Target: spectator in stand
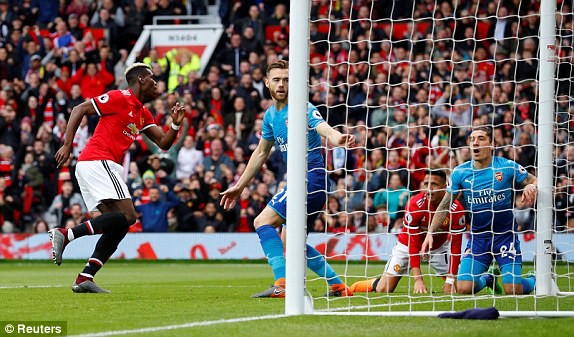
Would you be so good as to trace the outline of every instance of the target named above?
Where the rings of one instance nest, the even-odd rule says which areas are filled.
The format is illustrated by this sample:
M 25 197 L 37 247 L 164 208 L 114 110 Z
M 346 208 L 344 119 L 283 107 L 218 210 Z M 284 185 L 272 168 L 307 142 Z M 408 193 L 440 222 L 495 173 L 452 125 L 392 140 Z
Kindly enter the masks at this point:
M 234 24 L 236 27 L 236 31 L 241 31 L 245 32 L 245 27 L 250 27 L 253 31 L 254 38 L 261 43 L 263 43 L 265 39 L 265 24 L 260 12 L 258 5 L 250 5 L 248 11 L 248 15 L 245 17 L 237 20 Z M 239 1 L 238 4 L 242 4 Z
M 14 230 L 13 225 L 15 221 L 15 211 L 21 207 L 19 200 L 13 192 L 13 190 L 6 182 L 5 178 L 0 176 L 0 225 L 2 232 L 6 233 L 7 231 L 11 232 Z
M 19 120 L 17 120 L 16 110 L 10 105 L 5 105 L 4 107 L 0 107 L 0 144 L 4 144 L 12 148 L 17 148 L 20 144 L 20 133 L 21 133 Z
M 394 172 L 390 174 L 389 184 L 386 189 L 384 189 L 376 193 L 374 199 L 374 207 L 378 208 L 382 205 L 387 205 L 387 207 L 391 225 L 398 219 L 400 219 L 400 215 L 399 211 L 402 211 L 406 205 L 410 194 L 410 191 L 401 183 L 400 173 Z
M 241 75 L 241 80 L 239 84 L 235 89 L 235 93 L 239 96 L 243 98 L 248 109 L 255 110 L 260 105 L 262 98 L 259 94 L 259 91 L 253 87 L 253 82 L 252 77 L 250 73 L 245 73 Z
M 190 185 L 183 183 L 179 183 L 175 185 L 173 190 L 177 195 L 179 203 L 175 208 L 175 212 L 177 221 L 177 226 L 176 230 L 179 232 L 197 232 L 199 231 L 195 213 L 199 211 L 199 202 L 198 191 L 191 188 Z
M 114 76 L 105 69 L 105 64 L 101 63 L 97 64 L 93 63 L 83 64 L 73 77 L 69 80 L 74 84 L 79 84 L 80 86 L 83 97 L 90 98 L 96 97 L 101 95 L 105 92 L 106 88 L 114 82 Z
M 142 174 L 143 185 L 141 188 L 135 189 L 133 194 L 134 198 L 138 200 L 143 204 L 148 203 L 150 199 L 149 194 L 150 189 L 156 184 L 156 179 L 155 175 L 152 170 L 147 170 Z
M 34 225 L 34 232 L 35 234 L 42 233 L 47 233 L 49 229 L 50 229 L 48 224 L 45 220 L 41 219 L 37 221 L 36 221 Z
M 243 27 L 243 34 L 241 44 L 241 48 L 245 50 L 248 54 L 254 52 L 259 54 L 263 54 L 263 48 L 262 41 L 256 38 L 254 29 L 250 26 Z
M 185 118 L 182 124 L 182 130 L 179 132 L 177 141 L 172 145 L 170 149 L 166 151 L 161 149 L 154 143 L 149 138 L 145 137 L 143 139 L 150 153 L 154 154 L 163 156 L 162 160 L 170 169 L 165 172 L 172 177 L 176 177 L 176 169 L 174 169 L 179 157 L 179 152 L 183 144 L 189 129 L 189 124 Z M 168 116 L 169 120 L 172 118 Z
M 121 6 L 115 6 L 114 1 L 112 0 L 102 0 L 97 2 L 100 4 L 90 20 L 90 25 L 94 26 L 101 20 L 101 16 L 98 15 L 99 10 L 103 8 L 107 10 L 109 14 L 110 19 L 114 22 L 117 27 L 122 28 L 125 26 L 125 17 L 123 9 Z
M 98 18 L 97 22 L 92 25 L 92 27 L 97 28 L 101 28 L 106 29 L 109 35 L 109 44 L 112 49 L 116 50 L 119 45 L 119 40 L 120 36 L 119 33 L 118 26 L 113 19 L 110 14 L 109 9 L 101 7 L 97 12 Z
M 243 142 L 247 141 L 250 132 L 253 128 L 255 122 L 256 116 L 255 112 L 251 109 L 247 108 L 245 102 L 244 98 L 241 96 L 231 97 L 232 105 L 232 109 L 226 112 L 224 116 L 224 127 L 228 127 L 231 126 L 235 132 L 236 135 L 238 135 L 239 140 Z
M 81 206 L 82 213 L 84 214 L 88 212 L 83 200 L 82 195 L 74 191 L 74 187 L 72 181 L 68 180 L 63 183 L 62 188 L 62 193 L 56 196 L 52 202 L 51 206 L 48 210 L 48 213 L 55 216 L 56 218 L 54 225 L 50 226 L 51 228 L 55 227 L 59 227 L 64 228 L 66 220 L 72 217 L 71 213 L 71 209 L 72 205 L 77 204 Z
M 71 0 L 67 6 L 66 9 L 66 13 L 69 19 L 71 16 L 75 16 L 76 20 L 80 16 L 89 12 L 89 5 L 83 0 Z
M 146 5 L 145 0 L 134 0 L 130 6 L 126 6 L 126 12 L 125 27 L 124 31 L 126 35 L 126 37 L 130 44 L 135 43 L 143 30 L 144 23 L 145 25 L 148 20 L 149 16 L 149 11 Z
M 248 58 L 248 51 L 247 51 L 241 47 L 241 35 L 238 33 L 233 33 L 230 38 L 230 46 L 222 50 L 217 56 L 217 58 L 220 64 L 221 68 L 224 72 L 225 76 L 240 76 L 240 62 Z
M 203 152 L 197 149 L 193 136 L 186 135 L 184 140 L 183 145 L 179 151 L 177 156 L 176 173 L 176 178 L 179 179 L 189 178 L 193 172 L 194 173 L 197 166 L 203 164 L 203 158 L 204 160 Z
M 213 171 L 216 180 L 220 181 L 222 177 L 222 172 L 221 165 L 224 165 L 230 169 L 235 170 L 235 166 L 232 161 L 228 156 L 224 154 L 222 141 L 218 138 L 211 140 L 210 147 L 211 151 L 211 155 L 205 157 L 203 161 L 203 165 L 207 171 Z
M 179 201 L 173 191 L 170 191 L 168 187 L 164 185 L 157 186 L 153 185 L 149 190 L 149 203 L 143 204 L 138 200 L 134 201 L 135 209 L 140 215 L 139 219 L 142 224 L 143 230 L 145 232 L 168 232 L 168 211 L 178 205 Z M 165 194 L 166 199 L 161 201 L 161 191 Z
M 69 213 L 70 213 L 70 218 L 66 221 L 72 221 L 73 223 L 73 227 L 74 227 L 88 220 L 87 214 L 88 214 L 82 204 L 75 203 L 71 205 Z
M 234 208 L 235 218 L 229 229 L 230 232 L 254 232 L 253 221 L 257 215 L 254 211 L 250 206 L 250 193 L 249 189 L 244 189 L 241 194 Z
M 53 34 L 49 35 L 52 40 L 52 44 L 56 51 L 56 56 L 63 56 L 67 55 L 68 49 L 72 47 L 77 39 L 71 33 L 68 29 L 66 22 L 62 20 L 56 24 L 56 30 Z
M 168 79 L 168 92 L 173 92 L 178 85 L 178 76 L 183 76 L 184 81 L 187 77 L 187 76 L 190 71 L 199 71 L 201 66 L 199 55 L 188 50 L 183 49 L 179 50 L 174 48 L 166 53 L 165 58 L 167 61 L 167 66 L 169 70 Z
M 31 4 L 32 8 L 32 12 L 38 14 L 38 23 L 43 29 L 47 28 L 51 28 L 54 20 L 58 15 L 60 5 L 59 0 L 33 0 Z
M 205 207 L 202 217 L 197 218 L 198 228 L 200 232 L 211 232 L 209 233 L 218 232 L 228 232 L 223 221 L 223 216 L 217 212 L 217 207 L 215 202 L 208 202 Z
M 127 60 L 128 55 L 128 51 L 125 49 L 120 49 L 119 52 L 120 57 L 119 58 L 113 68 L 115 80 L 115 86 L 117 86 L 119 90 L 120 89 L 127 89 L 128 87 L 127 81 L 123 78 L 123 74 L 127 68 L 128 67 L 126 62 Z

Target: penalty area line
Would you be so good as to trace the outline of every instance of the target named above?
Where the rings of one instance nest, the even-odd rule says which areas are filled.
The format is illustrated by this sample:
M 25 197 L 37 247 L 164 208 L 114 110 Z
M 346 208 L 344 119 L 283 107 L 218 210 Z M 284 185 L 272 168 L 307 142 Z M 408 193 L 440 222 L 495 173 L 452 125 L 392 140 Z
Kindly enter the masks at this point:
M 152 327 L 136 329 L 126 330 L 106 331 L 94 333 L 90 333 L 70 336 L 71 337 L 100 337 L 122 335 L 137 334 L 173 330 L 215 325 L 221 324 L 238 323 L 261 320 L 268 319 L 274 319 L 288 317 L 284 314 L 280 314 L 276 315 L 269 315 L 252 317 L 248 317 L 229 319 L 224 319 L 209 321 L 192 322 L 188 323 L 173 325 Z

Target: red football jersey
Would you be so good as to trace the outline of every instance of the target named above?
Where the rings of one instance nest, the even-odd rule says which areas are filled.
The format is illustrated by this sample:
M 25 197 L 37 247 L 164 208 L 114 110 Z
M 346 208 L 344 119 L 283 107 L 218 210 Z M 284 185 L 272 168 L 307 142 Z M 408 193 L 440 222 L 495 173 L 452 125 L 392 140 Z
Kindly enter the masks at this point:
M 412 268 L 420 268 L 420 250 L 433 216 L 436 209 L 429 201 L 425 192 L 421 192 L 410 199 L 407 205 L 403 221 L 403 227 L 398 237 L 399 242 L 409 247 L 410 264 Z M 445 220 L 441 228 L 441 233 L 434 234 L 433 239 L 433 247 L 437 248 L 444 244 L 449 238 L 449 233 L 451 238 L 451 258 L 449 272 L 453 275 L 457 274 L 461 251 L 462 237 L 462 233 L 466 230 L 465 215 L 464 209 L 458 200 L 455 200 L 451 206 L 449 215 Z
M 78 161 L 107 160 L 112 160 L 121 165 L 123 156 L 135 140 L 139 133 L 154 125 L 154 120 L 151 113 L 138 99 L 130 89 L 127 90 L 112 90 L 105 94 L 91 99 L 91 102 L 100 118 L 94 133 L 79 156 Z

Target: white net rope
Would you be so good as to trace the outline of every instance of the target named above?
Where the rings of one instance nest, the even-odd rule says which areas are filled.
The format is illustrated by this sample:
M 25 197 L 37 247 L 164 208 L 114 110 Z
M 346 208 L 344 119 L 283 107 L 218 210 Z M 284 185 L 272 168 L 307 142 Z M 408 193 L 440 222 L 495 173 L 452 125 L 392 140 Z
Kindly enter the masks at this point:
M 492 127 L 496 155 L 516 161 L 535 176 L 537 161 L 538 112 L 537 104 L 539 49 L 540 1 L 364 1 L 321 0 L 311 2 L 309 97 L 331 125 L 356 136 L 356 149 L 346 150 L 328 145 L 325 151 L 331 189 L 327 194 L 327 207 L 311 227 L 308 242 L 327 258 L 347 285 L 381 276 L 403 227 L 407 202 L 420 192 L 425 170 L 450 170 L 472 158 L 467 141 L 472 126 L 487 125 Z M 572 9 L 570 1 L 558 1 L 557 14 L 556 56 L 555 192 L 554 196 L 553 277 L 562 291 L 573 291 L 574 234 L 568 234 L 574 227 L 574 104 L 572 82 Z M 353 298 L 314 298 L 315 309 L 331 311 L 428 311 L 457 310 L 494 305 L 505 310 L 566 310 L 573 305 L 571 297 L 536 298 L 533 294 L 516 296 L 491 294 L 485 289 L 474 295 L 446 294 L 442 292 L 444 281 L 424 261 L 421 266 L 428 294 L 413 294 L 414 279 L 411 273 L 401 279 L 393 293 L 357 292 Z M 517 235 L 521 243 L 524 275 L 535 268 L 536 242 L 536 207 L 520 203 L 522 191 L 517 185 L 512 192 Z M 307 287 L 311 294 L 325 293 L 326 279 L 307 271 Z M 466 249 L 467 233 L 463 235 L 462 250 Z

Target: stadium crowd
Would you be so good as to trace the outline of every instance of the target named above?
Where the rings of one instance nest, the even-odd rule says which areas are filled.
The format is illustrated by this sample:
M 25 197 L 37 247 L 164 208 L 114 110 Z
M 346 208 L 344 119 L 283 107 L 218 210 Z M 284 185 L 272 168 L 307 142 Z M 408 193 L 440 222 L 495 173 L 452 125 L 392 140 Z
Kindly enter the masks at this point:
M 330 124 L 355 135 L 358 145 L 352 150 L 325 148 L 332 186 L 324 213 L 308 231 L 325 232 L 398 232 L 403 222 L 401 213 L 409 197 L 418 191 L 425 169 L 451 168 L 471 158 L 465 142 L 472 125 L 493 124 L 496 154 L 515 160 L 534 174 L 536 155 L 536 82 L 538 62 L 539 1 L 455 1 L 418 1 L 312 0 L 310 31 L 310 102 L 316 105 Z M 199 57 L 180 48 L 161 55 L 153 49 L 140 59 L 152 67 L 160 96 L 149 107 L 159 125 L 166 125 L 170 108 L 180 101 L 188 111 L 176 145 L 164 152 L 140 134 L 124 161 L 125 175 L 141 219 L 132 231 L 159 232 L 251 232 L 253 220 L 285 181 L 285 170 L 279 150 L 274 152 L 249 189 L 245 189 L 234 210 L 224 211 L 219 205 L 220 193 L 239 177 L 260 138 L 263 113 L 271 102 L 264 84 L 266 65 L 276 60 L 288 59 L 289 13 L 286 1 L 220 1 L 220 14 L 226 30 L 207 70 L 201 75 Z M 200 0 L 187 1 L 110 0 L 0 0 L 0 223 L 3 232 L 41 232 L 55 226 L 72 227 L 90 216 L 81 198 L 74 175 L 74 158 L 58 169 L 53 157 L 61 142 L 71 110 L 76 105 L 113 88 L 127 88 L 123 75 L 128 54 L 144 26 L 156 15 L 204 14 L 207 4 Z M 558 15 L 556 135 L 556 151 L 556 229 L 574 228 L 574 144 L 569 140 L 574 122 L 572 99 L 572 1 L 560 1 Z M 73 157 L 77 157 L 97 126 L 97 117 L 84 120 L 75 137 Z M 524 207 L 516 197 L 516 216 L 521 230 L 533 229 L 534 210 Z

